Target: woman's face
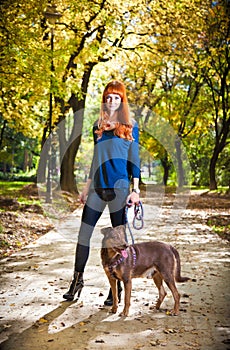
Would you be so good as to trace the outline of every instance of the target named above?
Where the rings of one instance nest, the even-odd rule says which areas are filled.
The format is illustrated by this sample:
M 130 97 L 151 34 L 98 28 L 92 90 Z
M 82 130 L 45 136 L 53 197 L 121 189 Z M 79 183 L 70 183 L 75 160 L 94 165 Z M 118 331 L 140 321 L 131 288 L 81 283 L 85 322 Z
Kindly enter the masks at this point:
M 121 103 L 121 98 L 119 94 L 112 93 L 107 95 L 106 94 L 105 101 L 106 101 L 106 105 L 107 109 L 111 115 L 120 107 Z

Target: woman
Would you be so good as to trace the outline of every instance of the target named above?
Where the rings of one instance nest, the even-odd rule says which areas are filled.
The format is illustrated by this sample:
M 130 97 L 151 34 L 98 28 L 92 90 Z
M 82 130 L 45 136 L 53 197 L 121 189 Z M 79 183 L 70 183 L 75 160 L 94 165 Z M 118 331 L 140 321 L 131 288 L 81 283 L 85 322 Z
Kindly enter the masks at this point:
M 93 128 L 94 142 L 94 153 L 88 181 L 80 197 L 81 202 L 84 206 L 75 257 L 74 276 L 68 292 L 63 295 L 63 299 L 72 300 L 77 292 L 79 297 L 84 284 L 83 279 L 83 272 L 89 256 L 90 240 L 95 227 L 107 204 L 109 208 L 111 223 L 113 227 L 126 224 L 125 211 L 125 207 L 128 202 L 134 204 L 139 202 L 139 177 L 140 173 L 139 164 L 139 130 L 136 122 L 130 118 L 125 86 L 122 82 L 116 80 L 109 83 L 105 88 L 103 94 L 100 115 L 99 119 Z M 112 305 L 112 294 L 110 289 L 109 295 L 104 305 Z M 133 189 L 130 195 L 130 182 L 131 178 L 133 183 Z M 120 301 L 121 288 L 118 284 L 118 297 Z

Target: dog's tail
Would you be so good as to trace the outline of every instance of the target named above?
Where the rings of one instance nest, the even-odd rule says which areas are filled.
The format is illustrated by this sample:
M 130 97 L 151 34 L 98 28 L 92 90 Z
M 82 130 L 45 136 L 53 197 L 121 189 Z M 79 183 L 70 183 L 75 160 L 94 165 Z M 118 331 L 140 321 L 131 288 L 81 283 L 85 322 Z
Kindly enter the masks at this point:
M 188 277 L 182 277 L 181 274 L 181 268 L 180 257 L 178 251 L 172 246 L 170 246 L 173 253 L 176 259 L 177 263 L 175 275 L 175 280 L 178 282 L 185 282 L 189 280 L 191 279 Z

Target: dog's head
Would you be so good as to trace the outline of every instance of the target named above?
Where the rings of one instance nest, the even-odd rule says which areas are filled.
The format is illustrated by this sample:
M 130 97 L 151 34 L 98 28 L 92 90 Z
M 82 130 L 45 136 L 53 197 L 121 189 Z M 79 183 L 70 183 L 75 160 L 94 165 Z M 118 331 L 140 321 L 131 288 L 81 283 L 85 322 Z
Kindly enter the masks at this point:
M 115 250 L 120 252 L 122 250 L 126 249 L 128 246 L 128 244 L 126 240 L 125 227 L 122 225 L 121 225 L 114 228 L 110 227 L 103 228 L 101 231 L 101 232 L 104 236 L 103 240 L 102 241 L 102 248 L 111 248 Z

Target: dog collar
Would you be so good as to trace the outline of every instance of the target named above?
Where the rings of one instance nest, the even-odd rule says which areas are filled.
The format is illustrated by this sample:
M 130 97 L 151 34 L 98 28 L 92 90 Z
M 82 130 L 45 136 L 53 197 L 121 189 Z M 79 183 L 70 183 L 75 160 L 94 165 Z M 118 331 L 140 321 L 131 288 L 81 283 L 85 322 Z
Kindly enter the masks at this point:
M 136 252 L 133 246 L 131 245 L 126 249 L 122 250 L 121 251 L 121 255 L 119 259 L 118 259 L 108 266 L 109 271 L 111 275 L 114 275 L 114 268 L 115 268 L 119 265 L 126 259 L 127 259 L 129 255 L 127 250 L 129 247 L 130 249 L 132 254 L 133 264 L 133 268 L 135 267 L 136 263 Z
M 114 268 L 115 268 L 119 265 L 129 256 L 128 255 L 127 251 L 125 255 L 125 253 L 121 255 L 119 259 L 118 259 L 114 262 L 108 266 L 109 271 L 112 276 L 114 275 L 114 271 L 113 273 Z M 124 254 L 125 256 L 127 253 L 127 256 L 125 257 L 124 258 Z

